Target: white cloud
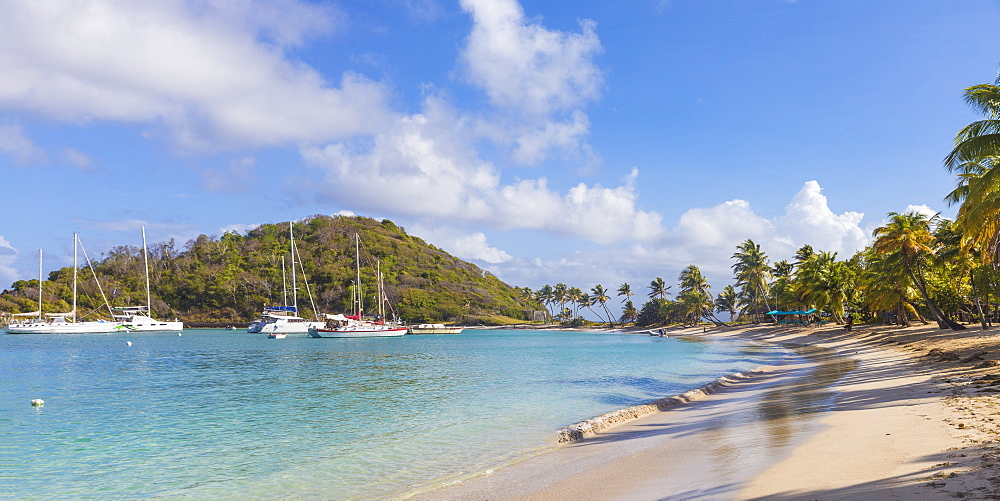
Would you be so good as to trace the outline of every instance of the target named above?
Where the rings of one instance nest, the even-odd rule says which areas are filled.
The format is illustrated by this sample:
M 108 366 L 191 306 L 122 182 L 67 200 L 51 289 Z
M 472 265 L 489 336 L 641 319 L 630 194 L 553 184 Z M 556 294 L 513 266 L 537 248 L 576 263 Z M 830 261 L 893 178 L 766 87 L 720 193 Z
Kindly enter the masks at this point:
M 782 233 L 778 235 L 799 246 L 809 243 L 815 249 L 838 252 L 840 258 L 850 257 L 854 252 L 868 244 L 867 233 L 859 225 L 865 214 L 857 212 L 849 211 L 839 215 L 832 212 L 818 182 L 808 181 L 787 206 L 785 215 L 777 219 L 776 224 Z
M 306 146 L 302 148 L 302 156 L 323 174 L 322 197 L 337 203 L 346 203 L 366 209 L 425 219 L 447 218 L 458 223 L 475 223 L 503 229 L 528 228 L 603 243 L 635 239 L 644 241 L 657 238 L 662 232 L 660 215 L 637 208 L 638 194 L 634 184 L 639 170 L 633 169 L 619 187 L 609 188 L 581 183 L 562 194 L 551 189 L 545 178 L 521 180 L 504 185 L 495 166 L 478 158 L 477 153 L 470 145 L 474 136 L 466 121 L 442 99 L 432 96 L 426 99 L 423 113 L 401 118 L 386 132 L 375 137 L 372 143 L 337 143 L 322 148 Z
M 180 0 L 138 3 L 121 0 L 61 3 L 2 1 L 4 16 L 0 17 L 0 66 L 5 70 L 0 85 L 0 109 L 27 111 L 70 122 L 101 120 L 157 124 L 168 137 L 187 147 L 254 146 L 331 140 L 372 132 L 388 119 L 385 91 L 381 85 L 357 74 L 346 74 L 333 85 L 309 66 L 287 59 L 282 49 L 301 43 L 306 38 L 328 31 L 337 21 L 335 11 L 295 1 L 240 3 L 238 7 L 224 2 L 191 3 Z
M 63 156 L 66 160 L 68 162 L 74 166 L 82 170 L 91 170 L 92 162 L 88 155 L 73 148 L 66 148 L 63 152 Z
M 243 224 L 235 223 L 233 224 L 227 225 L 219 229 L 220 234 L 231 233 L 235 233 L 239 235 L 244 235 L 248 232 L 260 226 L 263 223 L 259 223 Z
M 486 267 L 508 283 L 536 288 L 542 285 L 561 282 L 580 287 L 601 283 L 607 288 L 615 288 L 623 282 L 629 282 L 641 296 L 648 281 L 660 276 L 673 285 L 683 267 L 693 264 L 700 268 L 716 291 L 732 282 L 732 257 L 738 244 L 749 238 L 759 244 L 772 262 L 791 258 L 796 250 L 807 243 L 817 250 L 836 251 L 840 259 L 846 259 L 868 244 L 867 233 L 860 227 L 862 215 L 856 212 L 836 214 L 831 211 L 818 183 L 810 180 L 794 195 L 781 216 L 766 218 L 756 213 L 747 200 L 726 201 L 713 207 L 690 209 L 680 216 L 670 232 L 655 240 L 626 242 L 586 252 L 575 251 L 570 254 L 546 260 L 516 255 L 512 260 Z
M 928 219 L 933 217 L 939 213 L 939 211 L 936 211 L 924 204 L 916 205 L 910 204 L 900 213 L 904 214 L 913 213 L 921 214 L 927 217 Z
M 46 153 L 35 145 L 29 138 L 25 136 L 20 126 L 7 124 L 8 125 L 0 125 L 0 152 L 9 155 L 17 164 L 26 165 L 40 162 L 46 160 Z
M 582 33 L 574 34 L 547 30 L 539 24 L 528 22 L 520 5 L 515 0 L 461 0 L 461 7 L 472 15 L 474 24 L 462 56 L 470 81 L 483 88 L 495 106 L 535 115 L 548 115 L 554 112 L 572 110 L 599 96 L 603 80 L 601 73 L 591 58 L 602 51 L 593 21 L 580 21 Z
M 0 235 L 0 289 L 5 288 L 18 279 L 19 275 L 18 270 L 14 269 L 12 266 L 19 256 L 19 252 L 10 242 Z
M 510 262 L 513 258 L 509 253 L 488 244 L 486 235 L 480 232 L 467 233 L 448 227 L 427 228 L 427 227 L 410 225 L 407 233 L 417 236 L 430 243 L 461 259 L 481 261 L 487 263 L 496 264 Z
M 581 159 L 588 163 L 594 163 L 594 155 L 583 141 L 589 133 L 590 121 L 580 108 L 599 97 L 603 84 L 603 75 L 592 59 L 603 50 L 592 21 L 580 21 L 582 33 L 568 33 L 550 30 L 527 19 L 520 5 L 515 0 L 463 0 L 460 5 L 472 16 L 474 25 L 461 55 L 461 65 L 467 80 L 483 90 L 496 110 L 494 115 L 479 118 L 477 126 L 482 134 L 498 144 L 510 147 L 510 158 L 515 162 L 528 165 L 538 164 L 554 153 L 574 160 Z

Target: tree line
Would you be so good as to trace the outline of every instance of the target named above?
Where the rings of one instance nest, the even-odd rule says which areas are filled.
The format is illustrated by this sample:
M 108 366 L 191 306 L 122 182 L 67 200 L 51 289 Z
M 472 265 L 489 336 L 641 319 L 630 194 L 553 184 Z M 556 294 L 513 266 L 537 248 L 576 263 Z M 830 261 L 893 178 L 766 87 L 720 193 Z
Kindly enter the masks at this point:
M 181 246 L 172 240 L 148 246 L 153 313 L 159 318 L 179 318 L 190 324 L 245 324 L 260 314 L 263 306 L 290 305 L 296 295 L 300 315 L 310 319 L 321 313 L 354 312 L 353 291 L 359 286 L 366 297 L 366 311 L 372 311 L 376 293 L 377 271 L 382 272 L 387 294 L 396 315 L 408 322 L 451 322 L 471 324 L 499 324 L 525 321 L 542 306 L 521 300 L 516 290 L 475 265 L 461 260 L 407 233 L 391 221 L 359 217 L 316 215 L 291 224 L 297 251 L 294 263 L 296 280 L 293 292 L 290 223 L 264 224 L 243 234 L 227 233 L 220 237 L 201 235 Z M 145 272 L 141 246 L 119 246 L 112 249 L 93 262 L 96 282 L 85 264 L 80 268 L 78 311 L 89 319 L 108 318 L 105 297 L 114 307 L 145 304 Z M 51 272 L 42 285 L 44 312 L 69 312 L 72 298 L 72 266 Z M 0 295 L 0 312 L 28 312 L 38 310 L 38 279 L 17 281 Z M 360 235 L 363 264 L 361 283 L 356 285 L 354 235 Z

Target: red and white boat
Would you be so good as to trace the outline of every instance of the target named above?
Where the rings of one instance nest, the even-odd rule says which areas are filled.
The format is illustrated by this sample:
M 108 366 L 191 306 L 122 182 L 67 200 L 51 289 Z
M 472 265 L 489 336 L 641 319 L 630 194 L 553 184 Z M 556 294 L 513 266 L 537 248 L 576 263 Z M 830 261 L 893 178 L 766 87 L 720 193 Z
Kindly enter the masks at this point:
M 362 320 L 359 315 L 349 316 L 339 315 L 327 315 L 327 321 L 324 328 L 310 328 L 309 335 L 316 338 L 349 338 L 372 337 L 393 337 L 406 335 L 408 327 L 391 323 L 387 323 L 381 320 Z
M 360 272 L 360 259 L 359 238 L 356 234 L 356 262 L 357 276 L 354 301 L 356 308 L 356 315 L 346 316 L 342 314 L 332 315 L 326 315 L 326 322 L 322 328 L 310 327 L 308 332 L 311 337 L 318 338 L 353 338 L 376 337 L 396 337 L 406 335 L 408 330 L 406 326 L 394 321 L 385 321 L 385 312 L 383 308 L 388 301 L 384 291 L 384 286 L 380 270 L 377 273 L 377 284 L 379 301 L 378 308 L 378 315 L 373 319 L 365 319 L 362 314 L 362 298 Z

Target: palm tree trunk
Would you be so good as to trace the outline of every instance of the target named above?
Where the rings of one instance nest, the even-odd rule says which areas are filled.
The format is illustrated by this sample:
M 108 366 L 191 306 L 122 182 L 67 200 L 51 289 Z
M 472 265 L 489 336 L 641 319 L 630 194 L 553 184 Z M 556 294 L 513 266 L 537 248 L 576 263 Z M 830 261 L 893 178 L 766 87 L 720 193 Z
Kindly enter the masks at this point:
M 609 323 L 608 322 L 600 313 L 596 311 L 589 305 L 587 305 L 588 310 L 589 310 L 597 316 L 598 316 L 601 321 L 607 323 Z
M 909 327 L 910 324 L 906 310 L 901 301 L 897 306 L 897 323 L 904 327 Z
M 975 301 L 977 311 L 981 324 L 983 330 L 988 330 L 988 325 L 983 311 L 982 306 L 975 283 L 974 277 L 974 273 L 972 269 L 969 270 L 970 278 L 970 283 Z
M 908 262 L 904 261 L 904 267 L 917 287 L 924 299 L 927 306 L 931 313 L 932 318 L 938 322 L 940 329 L 949 328 L 953 330 L 962 330 L 967 327 L 951 320 L 940 310 L 936 306 L 930 298 L 925 285 L 921 279 L 915 274 Z
M 613 317 L 612 316 L 605 303 L 601 302 L 602 306 L 608 316 L 608 322 L 609 326 L 613 329 L 614 325 L 612 321 L 611 321 Z

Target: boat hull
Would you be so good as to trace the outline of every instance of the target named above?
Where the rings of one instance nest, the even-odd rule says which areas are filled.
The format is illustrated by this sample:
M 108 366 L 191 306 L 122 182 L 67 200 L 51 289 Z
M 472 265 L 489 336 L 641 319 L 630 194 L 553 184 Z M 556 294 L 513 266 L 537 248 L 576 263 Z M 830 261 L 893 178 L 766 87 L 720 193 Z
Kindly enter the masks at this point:
M 316 338 L 355 338 L 378 337 L 397 337 L 405 335 L 408 329 L 405 327 L 385 327 L 381 328 L 375 327 L 371 328 L 359 327 L 351 327 L 347 328 L 323 329 L 309 329 L 309 336 Z
M 464 329 L 461 327 L 435 327 L 431 328 L 411 327 L 409 330 L 409 334 L 419 335 L 428 334 L 460 334 Z
M 98 334 L 114 332 L 116 324 L 109 322 L 82 322 L 78 323 L 65 323 L 61 324 L 41 323 L 17 324 L 9 325 L 6 329 L 7 334 Z
M 125 322 L 120 324 L 114 328 L 114 332 L 178 332 L 183 331 L 183 322 L 178 321 L 174 322 L 152 320 L 148 322 Z

